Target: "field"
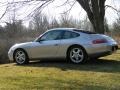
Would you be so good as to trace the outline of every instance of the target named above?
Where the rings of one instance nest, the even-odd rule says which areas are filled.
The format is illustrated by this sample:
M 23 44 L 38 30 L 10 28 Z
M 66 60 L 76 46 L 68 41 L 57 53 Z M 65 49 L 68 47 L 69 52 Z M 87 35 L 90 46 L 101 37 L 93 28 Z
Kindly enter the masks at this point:
M 63 90 L 61 89 L 69 90 L 73 89 L 74 90 L 114 90 L 120 90 L 120 49 L 118 52 L 112 55 L 102 58 L 98 60 L 89 61 L 85 64 L 75 64 L 69 63 L 62 61 L 57 61 L 59 62 L 53 61 L 31 62 L 30 64 L 26 65 L 19 66 L 14 63 L 8 64 L 1 64 L 0 67 L 0 90 L 36 90 L 40 89 L 45 90 L 51 89 L 49 90 Z

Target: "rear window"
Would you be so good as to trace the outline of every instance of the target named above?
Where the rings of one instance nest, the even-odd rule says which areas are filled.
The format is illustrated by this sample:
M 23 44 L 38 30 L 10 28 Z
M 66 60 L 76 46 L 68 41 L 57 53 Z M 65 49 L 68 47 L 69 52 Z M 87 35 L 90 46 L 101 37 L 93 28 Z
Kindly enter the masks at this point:
M 69 31 L 65 31 L 63 35 L 63 39 L 75 38 L 79 36 L 81 36 L 77 33 Z
M 76 29 L 75 29 L 72 31 L 80 32 L 88 34 L 97 34 L 97 33 L 89 31 L 82 30 Z

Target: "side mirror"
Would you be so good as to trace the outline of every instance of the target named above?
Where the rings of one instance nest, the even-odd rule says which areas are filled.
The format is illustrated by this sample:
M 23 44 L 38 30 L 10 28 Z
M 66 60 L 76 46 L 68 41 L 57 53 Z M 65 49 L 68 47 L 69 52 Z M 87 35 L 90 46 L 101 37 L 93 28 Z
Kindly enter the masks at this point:
M 42 39 L 39 40 L 36 42 L 43 43 L 41 42 L 46 40 L 40 40 Z

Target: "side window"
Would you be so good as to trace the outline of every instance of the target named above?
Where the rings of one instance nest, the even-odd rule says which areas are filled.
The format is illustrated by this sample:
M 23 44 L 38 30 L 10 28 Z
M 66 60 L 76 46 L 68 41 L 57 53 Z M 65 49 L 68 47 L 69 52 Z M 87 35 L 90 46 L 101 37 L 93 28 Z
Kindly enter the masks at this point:
M 72 34 L 72 38 L 74 38 L 80 36 L 80 34 L 74 32 L 70 33 Z
M 80 35 L 78 33 L 67 31 L 65 31 L 63 37 L 63 39 L 66 39 L 78 37 Z
M 59 31 L 55 30 L 57 31 L 50 31 L 44 34 L 41 38 L 41 40 L 45 41 L 50 40 L 57 40 L 61 39 L 61 33 L 63 32 Z

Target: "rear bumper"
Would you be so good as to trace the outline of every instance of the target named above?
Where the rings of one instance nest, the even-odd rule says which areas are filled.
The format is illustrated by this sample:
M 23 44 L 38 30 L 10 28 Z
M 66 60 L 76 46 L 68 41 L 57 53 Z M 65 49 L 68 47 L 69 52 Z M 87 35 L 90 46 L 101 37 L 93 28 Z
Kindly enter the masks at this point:
M 96 58 L 103 57 L 109 55 L 110 55 L 118 50 L 118 45 L 111 45 L 113 46 L 109 46 L 109 50 L 107 51 L 102 52 L 98 52 L 93 54 L 87 55 L 91 58 Z
M 111 47 L 112 51 L 112 52 L 116 52 L 118 49 L 118 45 L 115 45 Z
M 89 55 L 90 58 L 97 58 L 102 57 L 113 54 L 109 51 L 105 52 L 102 52 Z

